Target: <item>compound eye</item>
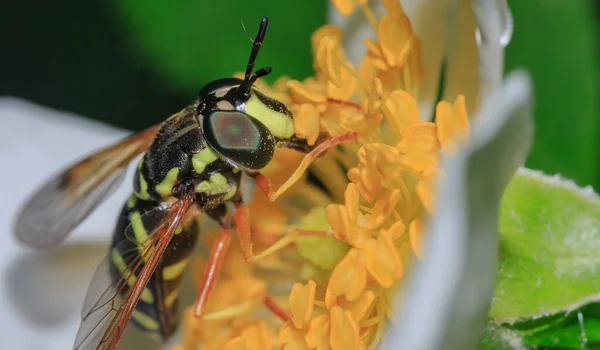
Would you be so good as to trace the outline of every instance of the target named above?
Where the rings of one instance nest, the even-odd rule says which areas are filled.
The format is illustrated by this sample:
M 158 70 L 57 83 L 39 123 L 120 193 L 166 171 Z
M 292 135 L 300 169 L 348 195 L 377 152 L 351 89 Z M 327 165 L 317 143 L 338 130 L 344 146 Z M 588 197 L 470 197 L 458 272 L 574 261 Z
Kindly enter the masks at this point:
M 257 170 L 266 166 L 272 158 L 275 148 L 276 141 L 265 126 L 245 113 L 237 111 L 217 111 L 211 113 L 204 119 L 203 123 L 204 133 L 207 141 L 212 148 L 227 159 L 248 169 Z

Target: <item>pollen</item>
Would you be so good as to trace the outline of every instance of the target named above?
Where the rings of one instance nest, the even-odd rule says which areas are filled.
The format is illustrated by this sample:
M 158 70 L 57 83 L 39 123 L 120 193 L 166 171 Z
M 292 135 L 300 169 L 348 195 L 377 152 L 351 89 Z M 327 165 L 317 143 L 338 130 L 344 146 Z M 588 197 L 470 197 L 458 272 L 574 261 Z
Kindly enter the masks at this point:
M 297 283 L 293 286 L 290 296 L 290 301 L 289 301 L 293 324 L 297 328 L 302 328 L 306 327 L 312 318 L 315 297 L 316 285 L 314 281 L 311 280 L 305 285 Z
M 402 263 L 399 254 L 390 237 L 381 234 L 377 239 L 371 239 L 366 243 L 365 250 L 365 258 L 367 269 L 372 277 L 383 287 L 388 288 L 392 286 L 394 282 L 402 277 Z
M 339 10 L 342 15 L 348 16 L 352 15 L 357 4 L 366 5 L 367 1 L 368 0 L 334 0 L 332 1 L 335 7 Z
M 303 329 L 299 329 L 295 328 L 292 324 L 286 322 L 282 327 L 279 333 L 278 344 L 279 342 L 279 348 L 283 350 L 305 350 L 307 349 L 305 337 L 307 332 Z
M 317 140 L 320 129 L 320 114 L 315 105 L 308 103 L 296 105 L 292 108 L 292 112 L 296 117 L 294 120 L 294 125 L 297 136 L 305 138 L 309 145 L 314 145 L 315 141 Z
M 331 275 L 327 289 L 327 293 L 333 297 L 343 296 L 348 300 L 354 300 L 358 298 L 366 286 L 367 277 L 366 264 L 364 254 L 360 251 L 356 249 L 352 249 L 339 263 L 334 270 Z
M 314 74 L 302 81 L 283 77 L 270 86 L 259 80 L 256 85 L 261 91 L 287 104 L 294 115 L 295 135 L 311 145 L 318 143 L 320 133 L 326 132 L 334 136 L 349 132 L 358 133 L 357 142 L 340 144 L 310 166 L 312 179 L 305 175 L 273 204 L 258 191 L 249 203 L 252 237 L 255 253 L 260 253 L 284 236 L 294 234 L 292 244 L 251 264 L 246 263 L 239 245 L 232 244 L 223 268 L 223 276 L 218 283 L 202 320 L 194 319 L 190 310 L 184 312 L 181 348 L 232 349 L 373 349 L 385 333 L 397 286 L 401 287 L 406 267 L 415 259 L 428 259 L 423 249 L 427 219 L 438 211 L 436 203 L 436 186 L 444 176 L 439 166 L 443 157 L 454 154 L 470 140 L 469 119 L 465 106 L 466 96 L 461 95 L 454 101 L 437 101 L 434 120 L 419 114 L 421 82 L 425 73 L 421 61 L 421 42 L 399 0 L 384 0 L 385 14 L 378 18 L 365 0 L 332 0 L 333 5 L 344 16 L 363 15 L 371 25 L 374 35 L 365 41 L 366 52 L 360 61 L 350 63 L 341 43 L 354 39 L 334 25 L 323 25 L 309 38 L 312 50 Z M 277 151 L 272 162 L 261 172 L 275 184 L 285 183 L 302 157 L 297 151 Z M 194 265 L 195 279 L 200 281 L 203 261 L 200 257 Z M 277 305 L 284 315 L 268 310 L 265 300 Z M 203 245 L 210 246 L 210 233 Z
M 331 309 L 330 315 L 331 331 L 330 345 L 332 350 L 356 349 L 360 349 L 360 336 L 358 324 L 354 316 L 349 310 L 344 310 L 341 306 L 336 306 Z
M 451 154 L 455 153 L 460 144 L 468 141 L 469 135 L 469 122 L 466 111 L 464 95 L 460 95 L 453 104 L 445 101 L 439 102 L 436 108 L 436 113 L 437 135 L 443 149 L 447 152 Z
M 329 349 L 329 340 L 331 324 L 330 323 L 330 319 L 328 315 L 321 315 L 311 320 L 310 325 L 305 337 L 306 346 L 311 349 Z

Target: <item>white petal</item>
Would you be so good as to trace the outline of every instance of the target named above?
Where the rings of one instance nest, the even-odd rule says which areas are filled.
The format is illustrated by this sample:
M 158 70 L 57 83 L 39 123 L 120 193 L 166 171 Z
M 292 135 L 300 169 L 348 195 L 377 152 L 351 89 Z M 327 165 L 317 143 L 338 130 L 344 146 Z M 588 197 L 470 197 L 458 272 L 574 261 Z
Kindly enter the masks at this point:
M 504 48 L 512 31 L 512 19 L 505 0 L 475 0 L 473 5 L 471 0 L 401 0 L 404 8 L 411 21 L 415 34 L 421 39 L 423 68 L 425 73 L 424 79 L 421 83 L 419 95 L 419 106 L 421 119 L 427 120 L 432 117 L 439 87 L 441 68 L 444 58 L 446 62 L 446 75 L 442 99 L 453 102 L 459 94 L 466 95 L 467 113 L 474 115 L 482 99 L 501 83 L 503 74 Z M 345 34 L 343 43 L 350 61 L 355 64 L 359 63 L 365 53 L 364 38 L 376 38 L 376 33 L 358 7 L 350 18 L 343 16 L 331 5 L 329 11 L 330 22 L 341 27 Z M 368 4 L 379 17 L 386 13 L 381 0 L 374 0 Z M 478 46 L 477 33 L 483 38 Z
M 479 53 L 476 38 L 476 23 L 471 2 L 470 0 L 457 0 L 452 2 L 448 9 L 448 17 L 449 21 L 447 26 L 446 41 L 446 69 L 445 84 L 442 99 L 446 101 L 453 102 L 457 96 L 462 94 L 466 96 L 466 102 L 467 112 L 469 116 L 473 116 L 478 107 L 479 89 Z
M 419 89 L 419 94 L 418 99 L 420 116 L 422 120 L 431 120 L 432 118 L 439 87 L 440 80 L 440 76 L 444 54 L 445 34 L 448 14 L 447 7 L 451 1 L 443 0 L 402 0 L 401 2 L 413 26 L 413 31 L 421 41 L 422 53 L 422 61 L 424 72 L 424 77 Z
M 531 106 L 531 88 L 528 76 L 523 73 L 513 73 L 507 79 L 504 86 L 493 94 L 484 106 L 479 124 L 474 126 L 473 139 L 469 147 L 455 157 L 446 159 L 443 165 L 447 177 L 439 192 L 439 213 L 431 219 L 426 236 L 424 263 L 417 263 L 410 276 L 399 306 L 396 312 L 399 323 L 389 328 L 383 348 L 420 350 L 439 349 L 471 349 L 475 347 L 485 323 L 491 299 L 497 267 L 497 226 L 500 198 L 506 186 L 515 172 L 524 162 L 530 146 L 532 137 Z
M 16 242 L 10 228 L 19 208 L 19 204 L 45 179 L 83 155 L 120 139 L 128 132 L 18 99 L 2 97 L 0 101 L 0 118 L 2 122 L 0 129 L 0 163 L 7 167 L 0 174 L 0 183 L 4 185 L 0 199 L 0 222 L 5 223 L 0 232 L 0 289 L 4 294 L 0 301 L 0 326 L 4 332 L 2 338 L 3 348 L 26 348 L 51 350 L 72 348 L 74 338 L 79 322 L 84 295 L 95 267 L 106 253 L 119 210 L 129 194 L 132 185 L 123 186 L 82 224 L 62 246 L 46 253 L 32 253 Z
M 485 99 L 491 92 L 496 90 L 501 85 L 504 65 L 504 49 L 510 40 L 513 28 L 513 22 L 511 13 L 505 0 L 474 0 L 474 10 L 476 19 L 478 24 L 479 54 L 480 59 L 479 66 L 479 73 L 482 99 Z
M 434 106 L 439 87 L 440 73 L 444 52 L 444 41 L 447 22 L 447 7 L 450 0 L 402 0 L 401 2 L 413 26 L 413 31 L 421 39 L 423 69 L 425 74 L 419 90 L 419 107 L 421 119 L 431 120 L 433 114 Z M 329 12 L 330 23 L 337 25 L 344 30 L 344 40 L 343 44 L 349 60 L 356 65 L 361 61 L 367 51 L 363 42 L 365 38 L 377 39 L 376 31 L 372 27 L 358 7 L 351 17 L 342 16 L 331 4 Z M 369 5 L 379 17 L 387 13 L 381 0 L 369 1 Z
M 351 16 L 344 16 L 340 14 L 334 6 L 330 2 L 328 14 L 329 22 L 341 28 L 344 34 L 342 44 L 346 53 L 348 60 L 357 67 L 366 53 L 366 48 L 364 44 L 364 39 L 376 39 L 377 37 L 375 30 L 364 16 L 361 10 L 357 7 Z M 369 2 L 370 8 L 379 16 L 383 15 L 386 11 L 381 0 L 374 0 Z

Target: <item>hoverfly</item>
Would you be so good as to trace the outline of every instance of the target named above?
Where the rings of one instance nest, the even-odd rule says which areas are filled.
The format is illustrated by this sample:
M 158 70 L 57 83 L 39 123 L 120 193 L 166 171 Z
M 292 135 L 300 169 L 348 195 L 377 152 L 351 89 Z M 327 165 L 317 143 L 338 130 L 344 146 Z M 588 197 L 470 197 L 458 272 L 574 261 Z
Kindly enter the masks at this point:
M 268 18 L 264 17 L 254 40 L 244 79 L 222 78 L 206 84 L 200 91 L 197 101 L 170 117 L 166 121 L 99 151 L 80 161 L 46 183 L 26 202 L 16 222 L 15 231 L 17 239 L 33 247 L 48 248 L 58 244 L 108 196 L 120 183 L 130 162 L 144 152 L 135 171 L 133 193 L 125 204 L 118 219 L 109 252 L 92 277 L 84 303 L 82 320 L 74 345 L 74 349 L 115 349 L 130 319 L 139 327 L 166 340 L 172 335 L 177 327 L 179 286 L 181 277 L 200 233 L 196 216 L 204 212 L 221 226 L 221 231 L 212 246 L 201 289 L 195 304 L 194 315 L 200 317 L 217 279 L 233 231 L 237 232 L 247 262 L 253 261 L 248 210 L 243 202 L 240 184 L 242 173 L 257 181 L 258 188 L 273 200 L 299 178 L 313 160 L 331 147 L 356 138 L 354 133 L 332 137 L 323 132 L 312 147 L 294 134 L 293 115 L 284 104 L 266 95 L 252 85 L 255 81 L 271 72 L 270 66 L 254 71 L 255 62 L 267 31 Z M 276 192 L 272 190 L 269 180 L 260 172 L 272 159 L 277 148 L 288 148 L 307 153 L 296 171 Z M 235 215 L 228 214 L 227 203 L 235 205 Z

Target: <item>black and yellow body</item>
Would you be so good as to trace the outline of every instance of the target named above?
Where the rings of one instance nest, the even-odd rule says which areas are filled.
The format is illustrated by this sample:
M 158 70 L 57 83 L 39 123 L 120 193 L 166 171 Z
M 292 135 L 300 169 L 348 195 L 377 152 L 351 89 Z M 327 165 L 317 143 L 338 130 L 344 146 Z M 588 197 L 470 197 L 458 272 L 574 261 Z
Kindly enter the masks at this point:
M 134 192 L 124 206 L 116 226 L 110 253 L 111 273 L 115 279 L 126 279 L 131 272 L 127 268 L 142 251 L 141 245 L 146 241 L 158 218 L 143 215 L 165 204 L 186 188 L 194 188 L 196 209 L 207 214 L 218 222 L 224 221 L 226 212 L 224 202 L 241 203 L 240 182 L 242 173 L 262 168 L 271 160 L 277 143 L 292 138 L 293 126 L 291 115 L 286 107 L 252 87 L 248 99 L 239 99 L 238 89 L 244 80 L 234 79 L 222 79 L 206 85 L 201 91 L 199 101 L 174 115 L 164 122 L 147 152 L 141 158 L 134 175 Z M 143 292 L 132 314 L 132 321 L 142 329 L 166 339 L 172 334 L 177 325 L 179 284 L 199 234 L 199 228 L 196 220 L 189 218 L 182 222 L 157 268 Z M 126 287 L 120 292 L 124 295 L 129 291 Z
M 177 326 L 179 289 L 182 276 L 201 232 L 195 216 L 204 213 L 217 222 L 227 235 L 221 236 L 222 242 L 228 242 L 231 229 L 239 228 L 240 240 L 247 259 L 252 256 L 249 221 L 242 199 L 240 184 L 242 173 L 251 176 L 258 182 L 265 177 L 258 171 L 270 163 L 276 149 L 284 147 L 313 154 L 312 158 L 345 139 L 339 136 L 333 142 L 325 132 L 313 146 L 294 135 L 293 116 L 284 104 L 265 95 L 252 85 L 257 79 L 270 73 L 269 67 L 254 71 L 254 64 L 266 33 L 267 21 L 265 16 L 255 39 L 244 79 L 224 78 L 206 84 L 200 91 L 197 101 L 170 117 L 159 126 L 154 126 L 95 153 L 73 165 L 44 184 L 25 205 L 16 221 L 15 234 L 20 241 L 37 248 L 47 248 L 62 242 L 116 187 L 125 174 L 127 166 L 135 157 L 143 153 L 134 173 L 132 194 L 124 205 L 116 225 L 108 255 L 98 268 L 91 282 L 84 304 L 82 321 L 75 340 L 74 349 L 114 349 L 130 319 L 138 326 L 153 335 L 165 340 L 172 335 Z M 204 272 L 210 278 L 199 295 L 194 314 L 199 317 L 208 295 L 218 274 Z M 236 205 L 236 216 L 232 225 L 226 206 L 227 201 Z M 213 266 L 217 266 L 221 255 L 211 252 Z
M 178 316 L 179 286 L 183 272 L 186 267 L 199 233 L 199 227 L 196 220 L 192 220 L 181 226 L 169 244 L 169 248 L 162 257 L 161 262 L 145 287 L 131 317 L 132 322 L 137 326 L 151 335 L 156 335 L 162 339 L 166 339 L 172 335 L 176 328 Z M 138 242 L 148 237 L 148 233 L 152 223 L 142 218 L 144 214 L 154 209 L 160 204 L 154 201 L 140 200 L 130 200 L 124 207 L 119 217 L 110 249 L 110 265 L 111 278 L 115 280 L 124 279 L 129 277 L 127 286 L 121 293 L 123 297 L 136 280 L 130 277 L 131 270 L 128 268 L 141 253 Z M 126 227 L 131 224 L 135 236 L 136 242 L 131 241 L 125 234 Z

